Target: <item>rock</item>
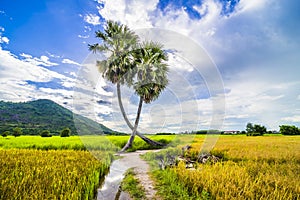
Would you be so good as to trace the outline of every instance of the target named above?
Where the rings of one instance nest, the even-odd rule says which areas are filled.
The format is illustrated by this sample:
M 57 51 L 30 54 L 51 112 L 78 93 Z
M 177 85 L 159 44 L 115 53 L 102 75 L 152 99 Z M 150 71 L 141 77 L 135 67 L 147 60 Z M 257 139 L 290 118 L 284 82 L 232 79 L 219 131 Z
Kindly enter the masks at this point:
M 184 157 L 185 152 L 190 150 L 192 147 L 193 146 L 187 145 L 183 147 L 182 148 L 182 154 Z
M 199 156 L 197 161 L 200 163 L 203 163 L 204 164 L 208 162 L 215 163 L 220 161 L 220 158 L 209 153 L 201 153 L 203 154 L 199 154 L 201 155 Z

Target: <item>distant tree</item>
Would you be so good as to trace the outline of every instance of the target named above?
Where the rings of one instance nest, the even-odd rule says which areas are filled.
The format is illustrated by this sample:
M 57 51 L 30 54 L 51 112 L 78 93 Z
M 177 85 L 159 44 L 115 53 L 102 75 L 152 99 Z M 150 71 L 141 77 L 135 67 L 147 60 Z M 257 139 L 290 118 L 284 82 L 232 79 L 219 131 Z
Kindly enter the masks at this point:
M 49 130 L 44 130 L 40 133 L 41 137 L 52 137 L 52 135 L 51 135 Z
M 297 127 L 293 125 L 283 125 L 279 126 L 280 128 L 280 133 L 284 135 L 300 135 L 300 129 Z
M 265 134 L 266 132 L 267 134 L 267 130 L 266 127 L 261 125 L 255 124 L 254 127 L 254 132 L 259 133 L 261 135 Z
M 13 129 L 13 131 L 12 135 L 16 137 L 23 135 L 22 134 L 22 129 L 18 127 L 17 127 Z
M 206 130 L 198 130 L 200 131 L 196 131 L 195 134 L 207 134 L 209 132 Z
M 71 133 L 71 130 L 68 128 L 66 128 L 62 130 L 60 136 L 63 137 L 69 137 Z
M 247 123 L 246 128 L 246 132 L 249 133 L 253 133 L 254 132 L 254 128 L 252 123 Z
M 247 137 L 248 136 L 260 136 L 266 133 L 267 133 L 267 131 L 266 127 L 258 124 L 254 124 L 254 126 L 252 123 L 248 123 L 246 126 Z
M 6 136 L 10 135 L 10 131 L 5 131 L 0 135 L 3 137 L 8 137 Z

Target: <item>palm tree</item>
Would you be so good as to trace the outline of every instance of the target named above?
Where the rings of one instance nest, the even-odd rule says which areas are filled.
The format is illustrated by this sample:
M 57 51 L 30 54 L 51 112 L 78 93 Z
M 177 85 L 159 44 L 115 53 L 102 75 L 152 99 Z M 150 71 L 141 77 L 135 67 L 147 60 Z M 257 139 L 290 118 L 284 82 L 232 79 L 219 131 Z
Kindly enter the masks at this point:
M 135 123 L 130 137 L 126 144 L 121 151 L 122 152 L 126 150 L 131 147 L 137 132 L 137 128 L 139 123 L 143 102 L 148 104 L 157 99 L 161 93 L 166 87 L 168 83 L 167 75 L 168 69 L 166 62 L 168 60 L 167 55 L 162 49 L 162 45 L 152 42 L 146 42 L 141 44 L 139 48 L 133 51 L 132 53 L 136 67 L 132 69 L 135 75 L 135 81 L 136 81 L 133 85 L 135 92 L 139 97 L 139 103 Z
M 126 123 L 131 130 L 135 129 L 129 121 L 123 106 L 121 95 L 121 85 L 126 84 L 130 86 L 132 85 L 133 78 L 134 74 L 134 70 L 130 70 L 135 67 L 130 52 L 136 48 L 138 40 L 138 36 L 133 32 L 126 26 L 113 21 L 108 21 L 104 31 L 105 32 L 97 31 L 95 36 L 104 42 L 101 45 L 97 43 L 93 45 L 89 45 L 89 49 L 95 53 L 97 52 L 108 53 L 110 54 L 107 60 L 101 61 L 97 61 L 97 65 L 104 78 L 111 82 L 117 86 L 117 93 L 119 106 L 123 117 Z M 146 137 L 137 131 L 136 130 L 136 134 L 143 139 L 143 140 L 151 145 L 158 146 L 163 146 L 163 144 L 152 140 Z

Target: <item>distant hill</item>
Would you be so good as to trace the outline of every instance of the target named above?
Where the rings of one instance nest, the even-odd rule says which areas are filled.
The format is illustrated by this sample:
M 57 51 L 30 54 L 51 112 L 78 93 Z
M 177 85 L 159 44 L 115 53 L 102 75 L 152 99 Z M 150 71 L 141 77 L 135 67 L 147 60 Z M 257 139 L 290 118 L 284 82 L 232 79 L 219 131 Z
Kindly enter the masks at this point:
M 80 134 L 121 134 L 110 129 L 101 124 L 80 115 L 75 114 L 71 111 L 65 108 L 50 100 L 42 99 L 34 101 L 22 103 L 16 103 L 0 101 L 0 133 L 7 131 L 12 131 L 13 128 L 18 127 L 22 128 L 24 134 L 35 135 L 39 134 L 42 130 L 49 130 L 53 135 L 59 134 L 61 130 L 67 127 L 71 129 L 73 135 Z

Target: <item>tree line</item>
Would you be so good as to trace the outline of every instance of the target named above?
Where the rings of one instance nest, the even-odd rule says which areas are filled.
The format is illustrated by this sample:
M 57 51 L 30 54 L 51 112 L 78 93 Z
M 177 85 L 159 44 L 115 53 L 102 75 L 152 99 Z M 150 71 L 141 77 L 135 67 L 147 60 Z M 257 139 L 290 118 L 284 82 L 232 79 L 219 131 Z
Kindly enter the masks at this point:
M 2 138 L 3 137 L 6 137 L 10 135 L 15 136 L 13 137 L 18 137 L 22 135 L 23 135 L 23 131 L 22 128 L 18 127 L 16 127 L 11 131 L 5 131 L 1 133 Z M 71 136 L 72 131 L 71 130 L 70 128 L 63 128 L 65 129 L 61 130 L 59 135 L 62 137 L 67 137 Z M 41 131 L 39 135 L 42 137 L 51 137 L 53 136 L 50 132 L 49 130 L 45 130 Z
M 211 130 L 207 130 L 187 131 L 180 133 L 182 134 L 193 134 L 202 135 L 209 134 L 234 135 L 243 134 L 249 136 L 261 136 L 265 134 L 273 134 L 292 135 L 300 135 L 300 128 L 297 127 L 293 125 L 280 125 L 279 127 L 280 129 L 278 133 L 277 131 L 275 132 L 270 130 L 268 131 L 266 127 L 260 124 L 247 123 L 245 130 L 241 131 L 229 131 Z

